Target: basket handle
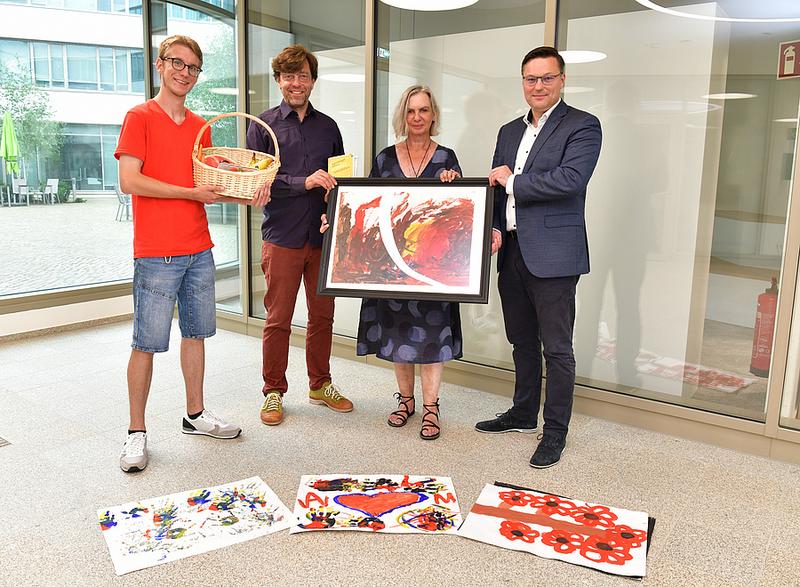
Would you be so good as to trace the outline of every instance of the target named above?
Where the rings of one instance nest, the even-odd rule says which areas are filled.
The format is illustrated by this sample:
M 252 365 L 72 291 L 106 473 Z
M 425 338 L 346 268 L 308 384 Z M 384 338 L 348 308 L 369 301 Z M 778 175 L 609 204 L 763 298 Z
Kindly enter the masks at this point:
M 207 128 L 220 119 L 239 116 L 247 118 L 259 124 L 264 127 L 271 137 L 275 148 L 275 159 L 280 161 L 279 146 L 276 136 L 270 127 L 263 121 L 259 118 L 249 114 L 241 112 L 231 112 L 218 115 L 208 120 L 198 132 L 194 145 L 193 151 L 193 155 L 195 158 L 198 151 L 201 138 Z

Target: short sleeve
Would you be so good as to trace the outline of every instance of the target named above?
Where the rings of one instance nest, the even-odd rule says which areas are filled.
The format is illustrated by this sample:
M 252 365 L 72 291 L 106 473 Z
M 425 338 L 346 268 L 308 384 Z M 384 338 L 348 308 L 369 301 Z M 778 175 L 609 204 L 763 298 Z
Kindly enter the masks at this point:
M 144 120 L 137 114 L 130 110 L 126 115 L 120 133 L 117 147 L 114 154 L 115 158 L 119 159 L 123 155 L 130 155 L 142 161 L 145 161 L 146 147 L 146 126 Z
M 463 178 L 463 172 L 458 161 L 455 151 L 451 149 L 448 149 L 447 169 L 451 169 L 457 171 Z
M 204 148 L 213 146 L 212 140 L 211 127 L 207 127 L 201 138 L 200 144 Z

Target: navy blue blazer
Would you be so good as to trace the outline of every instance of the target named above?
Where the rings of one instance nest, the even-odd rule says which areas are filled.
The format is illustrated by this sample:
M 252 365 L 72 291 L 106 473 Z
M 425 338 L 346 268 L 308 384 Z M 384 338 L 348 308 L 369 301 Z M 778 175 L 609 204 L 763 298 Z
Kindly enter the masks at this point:
M 594 115 L 569 106 L 562 101 L 552 112 L 534 143 L 521 174 L 515 177 L 513 188 L 519 246 L 527 268 L 535 276 L 545 278 L 579 275 L 589 273 L 589 255 L 584 213 L 585 209 L 586 187 L 598 161 L 602 138 L 600 122 Z M 524 121 L 519 117 L 500 128 L 491 168 L 506 165 L 514 171 L 517 151 L 526 128 Z M 495 189 L 493 226 L 502 232 L 505 245 L 506 233 L 506 207 L 507 195 L 504 188 L 498 184 Z M 498 270 L 502 268 L 505 254 L 502 246 L 498 253 Z

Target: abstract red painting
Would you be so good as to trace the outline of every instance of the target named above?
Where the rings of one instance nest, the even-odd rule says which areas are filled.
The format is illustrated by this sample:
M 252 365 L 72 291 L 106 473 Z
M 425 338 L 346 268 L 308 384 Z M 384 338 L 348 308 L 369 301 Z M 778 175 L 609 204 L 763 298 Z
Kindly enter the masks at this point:
M 486 485 L 458 532 L 460 536 L 506 548 L 528 552 L 545 558 L 556 559 L 614 574 L 632 577 L 644 577 L 646 573 L 646 557 L 655 520 L 645 513 L 592 503 L 519 487 L 497 483 Z
M 341 181 L 329 204 L 330 235 L 326 235 L 320 284 L 321 293 L 360 297 L 377 297 L 430 299 L 437 297 L 454 301 L 480 301 L 480 297 L 488 294 L 488 239 L 491 227 L 491 205 L 485 181 L 444 184 L 440 182 L 371 179 Z

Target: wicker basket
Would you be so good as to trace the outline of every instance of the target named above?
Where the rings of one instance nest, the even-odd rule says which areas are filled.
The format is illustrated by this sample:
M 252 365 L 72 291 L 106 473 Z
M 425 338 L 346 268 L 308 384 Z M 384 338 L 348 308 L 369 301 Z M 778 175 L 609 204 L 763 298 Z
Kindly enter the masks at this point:
M 193 177 L 195 186 L 202 185 L 222 185 L 225 189 L 221 194 L 225 196 L 251 200 L 256 189 L 265 182 L 271 184 L 274 180 L 280 167 L 279 148 L 277 139 L 270 126 L 259 118 L 242 112 L 232 112 L 219 115 L 211 119 L 199 130 L 194 144 L 192 161 L 193 165 Z M 248 118 L 264 127 L 271 137 L 275 148 L 275 156 L 248 149 L 229 147 L 200 147 L 200 141 L 207 128 L 220 119 L 237 116 Z M 258 159 L 268 158 L 272 160 L 265 169 L 251 172 L 240 172 L 221 169 L 208 165 L 200 159 L 209 155 L 218 155 L 226 157 L 238 165 L 249 166 L 254 156 Z

